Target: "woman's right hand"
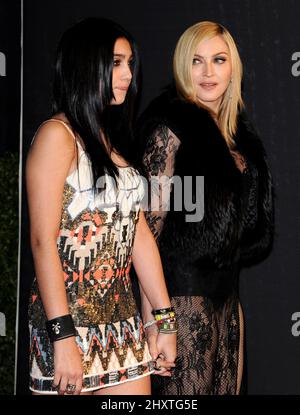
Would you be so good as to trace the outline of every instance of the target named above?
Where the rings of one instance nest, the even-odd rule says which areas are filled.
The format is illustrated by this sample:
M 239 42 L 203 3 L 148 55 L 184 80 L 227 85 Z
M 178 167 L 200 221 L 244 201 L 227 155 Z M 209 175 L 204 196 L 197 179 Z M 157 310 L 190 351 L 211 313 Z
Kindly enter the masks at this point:
M 146 335 L 147 341 L 149 348 L 150 353 L 153 360 L 159 368 L 158 370 L 155 370 L 154 374 L 170 377 L 172 368 L 176 366 L 174 362 L 176 355 L 176 335 L 164 334 L 159 333 L 156 324 L 151 326 L 146 329 Z M 172 359 L 169 360 L 164 352 L 166 348 L 166 344 L 167 342 L 168 357 Z
M 54 342 L 54 377 L 53 386 L 59 386 L 58 394 L 63 396 L 66 392 L 68 384 L 72 385 L 76 385 L 76 389 L 73 395 L 79 395 L 82 389 L 83 373 L 82 361 L 79 350 L 74 337 L 70 337 Z
M 168 369 L 170 376 L 171 374 L 170 370 L 176 366 L 175 361 L 177 353 L 177 333 L 159 333 L 157 339 L 157 344 L 156 342 L 158 352 L 161 357 L 159 364 L 160 367 L 163 367 Z

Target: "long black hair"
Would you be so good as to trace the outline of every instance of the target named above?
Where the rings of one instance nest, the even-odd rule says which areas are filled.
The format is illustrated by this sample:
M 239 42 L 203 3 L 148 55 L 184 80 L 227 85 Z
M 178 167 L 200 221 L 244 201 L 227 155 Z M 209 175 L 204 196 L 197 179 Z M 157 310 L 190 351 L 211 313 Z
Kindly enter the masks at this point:
M 100 133 L 102 132 L 111 149 L 115 149 L 129 164 L 134 166 L 135 162 L 134 147 L 132 137 L 132 124 L 135 111 L 135 98 L 137 94 L 139 79 L 139 57 L 136 44 L 132 36 L 119 25 L 109 20 L 101 18 L 88 18 L 76 24 L 67 30 L 63 35 L 58 46 L 55 67 L 55 72 L 53 88 L 53 96 L 52 115 L 63 112 L 68 120 L 74 132 L 79 135 L 83 142 L 91 163 L 94 183 L 94 188 L 98 178 L 104 176 L 105 172 L 115 178 L 119 175 L 118 169 L 112 161 Z M 110 105 L 114 97 L 112 87 L 113 56 L 115 41 L 120 38 L 126 38 L 132 49 L 132 79 L 124 103 L 120 105 Z

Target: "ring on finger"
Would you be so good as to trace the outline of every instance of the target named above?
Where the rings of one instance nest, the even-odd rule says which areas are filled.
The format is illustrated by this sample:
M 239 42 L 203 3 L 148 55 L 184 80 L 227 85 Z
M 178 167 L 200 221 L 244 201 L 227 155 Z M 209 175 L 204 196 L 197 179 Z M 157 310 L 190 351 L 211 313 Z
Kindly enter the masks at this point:
M 157 359 L 155 360 L 154 361 L 154 369 L 156 370 L 160 370 L 161 366 L 162 365 L 158 365 Z
M 76 389 L 76 385 L 72 384 L 68 384 L 65 391 L 67 394 L 72 394 L 74 393 Z

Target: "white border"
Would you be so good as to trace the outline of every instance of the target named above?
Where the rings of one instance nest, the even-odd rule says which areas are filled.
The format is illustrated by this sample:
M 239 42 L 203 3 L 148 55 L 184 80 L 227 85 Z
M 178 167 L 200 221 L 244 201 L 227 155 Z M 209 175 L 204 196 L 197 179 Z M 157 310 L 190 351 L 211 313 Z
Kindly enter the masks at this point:
M 22 212 L 22 172 L 23 162 L 22 158 L 23 154 L 23 39 L 24 21 L 23 23 L 24 13 L 23 4 L 23 0 L 21 0 L 20 9 L 21 21 L 20 44 L 20 62 L 21 65 L 20 68 L 20 126 L 19 130 L 20 136 L 19 159 L 19 229 L 18 252 L 18 271 L 17 294 L 16 321 L 15 332 L 16 330 L 15 343 L 15 359 L 14 382 L 14 393 L 16 396 L 17 378 L 17 371 L 18 349 L 18 340 L 19 318 L 19 306 L 20 284 L 20 273 L 21 251 L 21 234 Z

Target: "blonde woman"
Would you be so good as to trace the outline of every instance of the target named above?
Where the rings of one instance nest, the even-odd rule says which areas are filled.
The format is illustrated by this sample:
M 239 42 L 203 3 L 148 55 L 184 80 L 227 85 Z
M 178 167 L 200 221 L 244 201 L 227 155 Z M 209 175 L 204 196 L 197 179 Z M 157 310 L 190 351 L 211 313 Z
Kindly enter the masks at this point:
M 238 280 L 241 267 L 251 265 L 265 258 L 271 250 L 273 235 L 273 198 L 272 182 L 263 145 L 246 118 L 241 92 L 242 65 L 235 42 L 229 32 L 221 24 L 205 21 L 196 24 L 186 30 L 179 39 L 174 56 L 174 85 L 153 101 L 140 118 L 137 134 L 140 140 L 144 165 L 149 179 L 160 179 L 164 176 L 180 178 L 184 185 L 184 178 L 193 177 L 196 184 L 191 190 L 182 190 L 183 202 L 181 212 L 173 206 L 178 200 L 178 185 L 170 185 L 169 200 L 162 200 L 160 191 L 153 192 L 147 219 L 159 246 L 169 293 L 179 321 L 177 364 L 170 377 L 160 376 L 153 383 L 158 394 L 239 394 L 243 370 L 243 351 L 244 331 L 243 314 L 238 295 Z M 197 177 L 204 176 L 204 216 L 191 219 L 190 206 L 198 207 L 200 191 Z M 158 329 L 154 326 L 146 329 L 150 345 L 155 342 Z M 144 314 L 149 307 L 146 297 L 142 291 Z

